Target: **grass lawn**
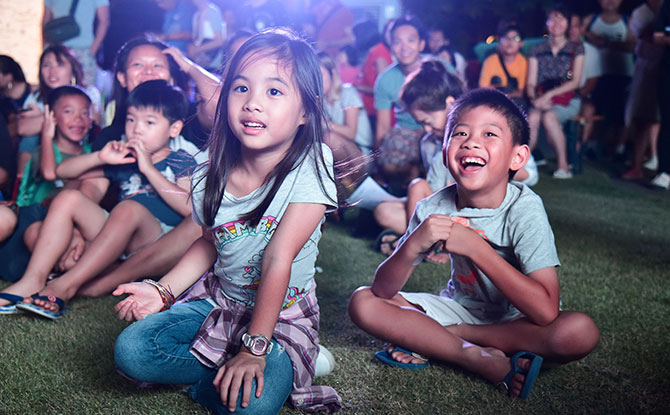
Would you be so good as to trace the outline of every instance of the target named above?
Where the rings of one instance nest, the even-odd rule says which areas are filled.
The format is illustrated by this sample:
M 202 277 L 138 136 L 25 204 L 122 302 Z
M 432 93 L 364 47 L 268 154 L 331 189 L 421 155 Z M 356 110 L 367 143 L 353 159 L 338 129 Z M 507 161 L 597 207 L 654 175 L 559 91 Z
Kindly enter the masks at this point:
M 338 365 L 333 373 L 316 381 L 336 387 L 345 405 L 342 414 L 563 413 L 669 413 L 670 389 L 670 192 L 660 192 L 610 179 L 603 171 L 589 167 L 584 174 L 568 181 L 552 180 L 544 173 L 535 189 L 543 198 L 554 231 L 562 266 L 559 270 L 564 310 L 581 310 L 593 317 L 602 332 L 598 349 L 581 361 L 542 371 L 528 401 L 510 399 L 482 380 L 450 366 L 434 366 L 417 372 L 386 367 L 373 360 L 373 353 L 384 345 L 356 328 L 346 315 L 347 299 L 356 287 L 371 283 L 375 268 L 384 258 L 372 249 L 374 232 L 362 232 L 356 226 L 367 222 L 354 208 L 346 211 L 340 223 L 328 222 L 320 247 L 319 265 L 323 270 L 317 278 L 321 315 L 321 340 L 335 356 Z M 0 414 L 40 413 L 45 414 L 181 414 L 206 412 L 180 391 L 170 388 L 140 390 L 114 372 L 112 343 L 127 324 L 114 318 L 112 307 L 118 301 L 110 296 L 102 299 L 75 299 L 64 320 L 54 322 L 23 315 L 0 316 Z M 446 283 L 448 267 L 422 263 L 408 283 L 406 290 L 437 291 Z M 285 407 L 282 414 L 302 413 Z

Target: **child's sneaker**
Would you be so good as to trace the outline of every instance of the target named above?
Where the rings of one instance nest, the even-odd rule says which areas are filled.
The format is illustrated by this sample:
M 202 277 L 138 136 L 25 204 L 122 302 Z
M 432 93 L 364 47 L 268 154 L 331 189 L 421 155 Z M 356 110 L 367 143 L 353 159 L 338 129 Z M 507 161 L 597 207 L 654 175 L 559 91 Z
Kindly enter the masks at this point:
M 646 169 L 654 171 L 658 169 L 658 158 L 657 156 L 653 156 L 647 161 L 642 166 Z
M 553 178 L 558 179 L 570 179 L 574 176 L 573 175 L 570 171 L 562 169 L 559 169 L 553 172 Z
M 670 189 L 670 176 L 668 173 L 662 172 L 657 175 L 652 179 L 650 183 L 652 186 L 668 190 Z
M 316 360 L 315 369 L 315 377 L 328 375 L 332 372 L 335 366 L 335 360 L 332 354 L 323 346 L 323 345 L 319 345 L 319 352 Z

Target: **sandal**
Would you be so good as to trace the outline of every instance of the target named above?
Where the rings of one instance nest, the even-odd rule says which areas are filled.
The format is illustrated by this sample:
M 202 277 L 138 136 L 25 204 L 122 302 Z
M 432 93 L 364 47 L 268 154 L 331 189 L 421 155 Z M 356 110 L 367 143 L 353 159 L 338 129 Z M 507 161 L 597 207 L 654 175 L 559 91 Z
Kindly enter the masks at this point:
M 392 254 L 397 246 L 398 242 L 402 235 L 401 235 L 394 231 L 389 229 L 386 229 L 379 234 L 375 242 L 375 249 L 380 252 L 388 256 Z

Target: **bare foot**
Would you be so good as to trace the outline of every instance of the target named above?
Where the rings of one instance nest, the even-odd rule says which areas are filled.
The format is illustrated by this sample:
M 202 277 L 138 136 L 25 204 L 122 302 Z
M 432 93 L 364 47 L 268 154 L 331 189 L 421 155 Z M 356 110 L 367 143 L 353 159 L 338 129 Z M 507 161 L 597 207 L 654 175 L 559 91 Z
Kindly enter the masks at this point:
M 66 303 L 76 294 L 76 288 L 72 288 L 66 285 L 62 279 L 58 278 L 47 284 L 39 293 L 40 296 L 50 297 L 56 297 L 61 299 Z M 32 304 L 51 312 L 57 313 L 61 308 L 54 302 L 38 299 L 33 300 L 32 298 L 28 297 L 23 300 L 25 303 Z
M 28 297 L 33 294 L 44 288 L 44 285 L 32 281 L 29 279 L 23 278 L 18 281 L 2 290 L 3 294 L 4 293 L 12 294 L 24 297 Z M 4 306 L 9 304 L 9 302 L 5 300 L 0 300 L 0 306 Z
M 420 364 L 427 363 L 428 359 L 416 353 L 409 354 L 397 349 L 393 351 L 396 347 L 396 346 L 389 344 L 386 349 L 387 353 L 396 361 L 401 363 L 416 364 Z
M 518 368 L 522 370 L 525 373 L 515 373 L 507 383 L 504 382 L 506 376 L 512 369 L 512 363 L 511 358 L 508 358 L 499 350 L 491 348 L 484 349 L 493 356 L 501 357 L 499 359 L 495 359 L 495 370 L 499 375 L 488 379 L 498 386 L 505 388 L 506 384 L 507 393 L 512 397 L 517 397 L 520 395 L 526 380 L 526 374 L 529 370 L 531 366 L 531 360 L 526 358 L 518 358 L 516 362 Z

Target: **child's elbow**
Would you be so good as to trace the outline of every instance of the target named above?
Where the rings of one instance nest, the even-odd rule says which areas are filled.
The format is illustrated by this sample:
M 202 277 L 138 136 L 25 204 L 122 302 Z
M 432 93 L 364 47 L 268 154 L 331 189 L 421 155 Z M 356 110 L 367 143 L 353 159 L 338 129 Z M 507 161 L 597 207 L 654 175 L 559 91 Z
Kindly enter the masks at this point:
M 47 181 L 54 181 L 58 178 L 56 174 L 56 171 L 52 169 L 44 169 L 46 170 L 42 170 L 41 173 L 42 177 Z
M 535 323 L 540 326 L 545 327 L 549 325 L 555 321 L 558 317 L 559 313 L 559 309 L 557 307 L 553 307 L 542 311 L 535 319 Z

